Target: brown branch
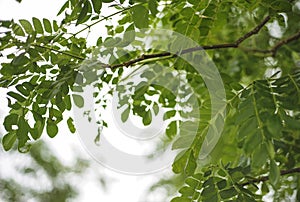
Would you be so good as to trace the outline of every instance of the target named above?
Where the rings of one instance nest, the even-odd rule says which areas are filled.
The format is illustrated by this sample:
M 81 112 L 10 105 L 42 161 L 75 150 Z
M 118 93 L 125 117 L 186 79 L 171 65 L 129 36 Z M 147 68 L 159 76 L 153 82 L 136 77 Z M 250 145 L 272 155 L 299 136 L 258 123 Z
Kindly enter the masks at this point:
M 236 41 L 237 45 L 238 45 L 248 38 L 255 34 L 257 34 L 270 19 L 270 16 L 267 16 L 263 21 L 252 30 L 243 36 L 241 37 Z
M 181 51 L 180 55 L 197 51 L 202 50 L 220 49 L 227 48 L 238 48 L 241 43 L 253 35 L 257 34 L 270 19 L 270 16 L 267 16 L 264 20 L 253 29 L 232 43 L 218 44 L 216 45 L 200 46 L 186 49 Z M 131 66 L 136 63 L 139 62 L 149 59 L 170 56 L 176 57 L 180 54 L 173 54 L 169 52 L 162 52 L 164 53 L 159 53 L 146 55 L 142 55 L 141 57 L 119 64 L 111 65 L 107 65 L 108 68 L 112 68 L 112 69 L 124 66 L 126 67 Z
M 269 180 L 269 176 L 264 176 L 260 177 L 256 179 L 251 180 L 240 185 L 243 186 L 244 186 L 260 182 L 263 182 Z M 289 170 L 281 170 L 280 173 L 281 176 L 295 173 L 300 173 L 300 167 L 296 167 L 298 168 L 294 168 Z
M 285 45 L 291 42 L 299 39 L 300 37 L 300 31 L 297 32 L 297 33 L 287 38 L 282 40 L 277 43 L 270 49 L 265 50 L 255 49 L 245 49 L 246 51 L 253 52 L 261 53 L 266 54 L 271 54 L 271 56 L 275 57 L 278 50 L 280 48 L 284 45 Z
M 292 41 L 296 40 L 300 38 L 300 31 L 298 31 L 298 32 L 290 37 L 279 42 L 271 49 L 272 54 L 275 56 L 278 49 L 282 46 L 291 42 Z

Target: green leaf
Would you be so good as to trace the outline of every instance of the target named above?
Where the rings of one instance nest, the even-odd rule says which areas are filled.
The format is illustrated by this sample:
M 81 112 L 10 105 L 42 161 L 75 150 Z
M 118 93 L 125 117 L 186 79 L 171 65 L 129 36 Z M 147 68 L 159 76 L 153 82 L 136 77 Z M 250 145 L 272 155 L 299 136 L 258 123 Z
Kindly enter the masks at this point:
M 122 122 L 126 122 L 128 119 L 130 112 L 130 106 L 129 106 L 122 112 L 121 117 Z
M 277 116 L 272 116 L 268 117 L 266 124 L 268 132 L 269 131 L 273 138 L 280 138 L 281 136 L 282 128 L 282 124 L 280 118 Z
M 136 5 L 131 9 L 132 13 L 133 20 L 136 27 L 140 29 L 143 28 L 147 28 L 149 26 L 148 11 L 144 6 L 140 5 Z
M 172 146 L 172 149 L 182 149 L 189 148 L 194 140 L 195 136 L 193 135 L 184 135 L 186 136 L 181 136 L 175 141 L 174 142 Z
M 85 1 L 84 5 L 79 15 L 77 20 L 76 25 L 78 25 L 86 21 L 87 21 L 88 18 L 87 17 L 88 11 L 90 6 L 91 6 L 89 1 Z
M 193 152 L 191 152 L 185 169 L 185 173 L 188 177 L 189 176 L 193 175 L 197 167 L 196 159 L 195 158 Z
M 294 119 L 290 117 L 287 117 L 285 120 L 285 125 L 286 123 L 287 127 L 295 130 L 300 130 L 300 120 Z
M 220 192 L 220 195 L 222 199 L 226 199 L 231 198 L 237 195 L 238 193 L 235 188 L 231 187 L 231 188 L 224 190 Z
M 50 21 L 48 19 L 44 18 L 43 21 L 44 27 L 46 32 L 51 33 L 52 33 L 52 27 Z
M 157 115 L 159 112 L 159 107 L 157 103 L 155 101 L 153 104 L 153 110 L 155 115 Z
M 266 143 L 266 147 L 270 158 L 273 159 L 274 159 L 275 155 L 275 153 L 274 146 L 271 141 L 269 141 Z
M 245 137 L 250 136 L 257 131 L 256 130 L 256 129 L 258 125 L 257 126 L 257 122 L 256 117 L 253 117 L 251 118 L 243 123 L 243 124 L 240 128 L 237 135 L 237 139 L 240 140 L 244 139 Z
M 156 15 L 158 12 L 157 8 L 158 4 L 156 0 L 149 0 L 148 5 L 150 11 L 153 16 L 156 17 Z
M 84 100 L 82 96 L 75 94 L 72 95 L 73 97 L 74 102 L 77 107 L 82 108 L 84 105 Z
M 263 182 L 262 185 L 261 189 L 263 194 L 266 194 L 270 191 L 266 182 Z
M 68 96 L 65 96 L 64 101 L 63 99 L 66 108 L 67 110 L 71 110 L 72 105 L 71 102 L 70 95 L 66 95 Z
M 169 138 L 173 138 L 177 133 L 177 125 L 176 121 L 172 121 L 168 126 L 166 130 L 166 134 Z
M 3 137 L 2 142 L 3 147 L 5 151 L 6 151 L 10 150 L 13 146 L 17 138 L 15 132 L 11 132 L 9 133 L 8 133 Z
M 24 147 L 26 143 L 29 139 L 28 134 L 29 130 L 29 126 L 27 122 L 24 118 L 25 117 L 20 116 L 18 122 L 18 128 L 16 132 L 16 135 L 18 139 L 18 147 L 21 148 L 19 147 Z
M 163 117 L 163 120 L 166 120 L 171 118 L 175 116 L 176 114 L 176 110 L 172 110 L 165 112 L 165 113 Z
M 261 168 L 266 162 L 268 158 L 268 152 L 266 146 L 266 144 L 261 144 L 254 150 L 252 158 L 252 165 L 257 168 Z
M 222 181 L 217 182 L 217 186 L 219 190 L 220 190 L 224 189 L 227 185 L 227 181 L 223 179 L 224 180 L 220 180 Z
M 101 9 L 102 5 L 102 1 L 100 0 L 92 0 L 93 7 L 94 11 L 98 14 L 100 14 Z
M 17 125 L 19 117 L 18 115 L 13 113 L 14 114 L 9 114 L 9 115 L 5 117 L 3 124 L 5 128 L 6 131 L 10 131 L 14 130 L 12 128 L 13 125 Z
M 25 55 L 25 53 L 21 53 L 21 54 L 14 58 L 12 62 L 12 65 L 15 66 L 22 66 L 28 63 L 29 61 L 29 60 Z
M 23 86 L 24 85 L 18 84 L 16 87 L 17 90 L 25 96 L 27 97 L 28 95 L 29 97 L 30 91 Z
M 25 33 L 20 25 L 16 24 L 14 24 L 13 29 L 14 34 L 18 36 L 25 36 Z
M 76 131 L 76 129 L 73 123 L 73 120 L 70 116 L 67 121 L 67 124 L 69 129 L 71 133 L 75 133 Z
M 14 98 L 18 101 L 22 103 L 22 102 L 26 101 L 26 98 L 25 98 L 19 94 L 12 91 L 11 91 L 6 94 Z
M 58 17 L 64 10 L 65 12 L 66 7 L 67 9 L 69 5 L 69 1 L 66 1 L 57 14 Z
M 135 34 L 134 25 L 132 24 L 129 26 L 128 27 L 125 31 L 124 36 L 124 38 L 123 36 L 125 42 L 129 42 L 130 43 L 135 40 Z
M 146 126 L 150 124 L 152 120 L 152 114 L 150 109 L 146 111 L 145 115 L 142 120 L 144 125 Z
M 54 20 L 53 23 L 53 28 L 54 32 L 57 32 L 59 29 L 59 27 L 56 20 Z
M 274 160 L 271 160 L 270 165 L 270 173 L 269 177 L 271 185 L 275 188 L 279 181 L 280 177 L 280 172 L 279 168 Z
M 181 151 L 176 157 L 173 163 L 172 168 L 174 173 L 180 173 L 185 172 L 186 175 L 189 176 L 193 174 L 197 166 L 196 160 L 194 156 L 192 151 L 189 149 L 187 150 Z
M 275 0 L 277 1 L 273 1 L 271 4 L 271 8 L 272 8 L 277 11 L 282 12 L 290 12 L 292 10 L 292 6 L 291 3 L 287 2 L 289 1 L 283 0 Z
M 46 129 L 48 136 L 52 138 L 56 136 L 58 132 L 58 128 L 56 124 L 50 119 L 48 119 Z
M 44 32 L 43 27 L 41 21 L 37 18 L 33 17 L 32 19 L 35 31 L 40 34 L 43 34 Z
M 170 201 L 173 202 L 191 202 L 191 199 L 187 198 L 179 197 L 175 197 L 177 198 L 174 198 Z
M 34 30 L 31 24 L 28 20 L 23 19 L 18 21 L 20 22 L 20 23 L 24 29 L 27 34 L 31 34 L 35 31 Z
M 188 186 L 186 186 L 182 187 L 179 191 L 179 193 L 183 194 L 181 195 L 184 196 L 192 196 L 195 191 L 194 189 Z
M 246 154 L 250 154 L 254 152 L 254 151 L 261 142 L 262 140 L 262 134 L 258 132 L 255 133 L 250 136 L 248 136 L 245 142 L 243 147 Z
M 45 124 L 45 121 L 41 116 L 38 121 L 37 119 L 35 125 L 34 123 L 34 128 L 32 129 L 30 129 L 31 136 L 32 136 L 34 140 L 36 140 L 41 137 Z M 38 117 L 40 116 L 35 116 Z

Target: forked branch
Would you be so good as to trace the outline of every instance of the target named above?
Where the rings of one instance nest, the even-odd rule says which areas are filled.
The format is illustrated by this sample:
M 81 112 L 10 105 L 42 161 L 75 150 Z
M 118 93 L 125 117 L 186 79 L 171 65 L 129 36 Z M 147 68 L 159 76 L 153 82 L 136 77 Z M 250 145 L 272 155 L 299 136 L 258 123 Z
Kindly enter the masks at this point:
M 267 16 L 264 20 L 249 32 L 244 35 L 236 40 L 235 42 L 222 44 L 203 46 L 199 46 L 182 50 L 180 54 L 184 54 L 193 52 L 201 50 L 221 49 L 226 48 L 238 48 L 241 43 L 252 36 L 258 33 L 270 19 L 270 16 Z M 127 67 L 132 65 L 138 62 L 140 62 L 147 59 L 159 58 L 160 57 L 173 56 L 175 57 L 179 55 L 177 54 L 173 54 L 169 52 L 163 52 L 163 53 L 144 55 L 143 55 L 138 58 L 119 64 L 112 65 L 108 65 L 107 67 L 112 69 L 124 66 Z
M 256 183 L 263 182 L 269 180 L 269 176 L 263 176 L 258 178 L 257 178 L 249 181 L 242 184 L 240 185 L 243 186 L 244 186 Z M 296 167 L 298 168 L 295 168 L 287 170 L 281 170 L 280 173 L 281 176 L 295 173 L 300 173 L 300 167 Z
M 239 48 L 241 43 L 243 43 L 245 40 L 258 33 L 270 19 L 270 16 L 267 16 L 264 20 L 253 29 L 232 43 L 228 43 L 212 45 L 200 46 L 187 49 L 181 51 L 180 55 L 184 54 L 202 50 L 224 49 L 227 48 Z M 131 66 L 137 63 L 148 59 L 152 59 L 173 56 L 171 57 L 176 57 L 180 54 L 173 54 L 169 52 L 162 52 L 164 53 L 159 53 L 142 55 L 139 57 L 120 64 L 110 65 L 105 66 L 108 68 L 112 68 L 112 69 L 124 66 L 127 67 Z M 276 53 L 282 46 L 287 44 L 300 38 L 300 30 L 299 32 L 295 34 L 288 38 L 284 39 L 280 41 L 270 49 L 264 50 L 253 49 L 249 49 L 246 51 L 255 52 L 266 54 L 271 54 L 274 58 L 276 54 Z

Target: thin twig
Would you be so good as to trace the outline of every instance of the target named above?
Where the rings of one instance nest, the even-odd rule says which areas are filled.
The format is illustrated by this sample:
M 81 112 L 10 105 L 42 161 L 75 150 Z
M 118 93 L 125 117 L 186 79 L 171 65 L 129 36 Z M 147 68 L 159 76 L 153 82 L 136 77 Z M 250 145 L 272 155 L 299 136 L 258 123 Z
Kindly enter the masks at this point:
M 132 8 L 133 7 L 128 7 L 126 8 L 125 8 L 121 10 L 111 14 L 107 16 L 105 16 L 91 24 L 86 26 L 86 27 L 73 34 L 69 38 L 65 39 L 68 40 L 73 37 L 86 30 L 87 29 L 89 29 L 95 25 L 101 22 L 102 21 L 106 20 L 118 14 L 123 13 L 123 12 L 128 10 Z M 142 2 L 141 4 L 143 4 Z M 139 3 L 138 5 L 140 5 Z
M 64 51 L 58 50 L 55 49 L 50 47 L 37 44 L 31 44 L 32 46 L 41 48 L 45 49 L 59 53 L 61 53 L 61 54 L 69 56 L 75 58 L 79 60 L 84 60 L 85 58 L 78 55 L 76 55 L 72 53 Z
M 244 186 L 260 182 L 263 182 L 269 180 L 269 176 L 263 176 L 258 178 L 257 178 L 249 181 L 242 184 L 240 185 L 243 186 Z M 298 168 L 294 168 L 289 170 L 281 170 L 280 173 L 281 176 L 295 173 L 300 173 L 300 167 L 296 167 Z
M 300 37 L 300 31 L 297 32 L 297 33 L 287 38 L 282 40 L 277 43 L 270 49 L 265 50 L 255 49 L 248 49 L 244 48 L 244 50 L 250 52 L 266 54 L 271 54 L 271 56 L 275 57 L 278 50 L 280 48 L 284 45 L 285 45 L 291 42 L 299 39 Z

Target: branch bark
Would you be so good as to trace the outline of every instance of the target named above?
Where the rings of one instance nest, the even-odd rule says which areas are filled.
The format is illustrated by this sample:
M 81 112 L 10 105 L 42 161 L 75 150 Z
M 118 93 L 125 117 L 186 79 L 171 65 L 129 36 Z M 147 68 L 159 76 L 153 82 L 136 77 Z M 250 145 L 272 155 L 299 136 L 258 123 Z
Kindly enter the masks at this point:
M 191 48 L 181 51 L 180 55 L 193 52 L 201 50 L 221 49 L 226 48 L 238 48 L 241 43 L 250 37 L 258 33 L 270 19 L 270 16 L 267 16 L 265 19 L 254 28 L 252 30 L 236 40 L 235 42 L 231 43 L 219 44 L 215 45 L 201 46 Z M 119 64 L 111 65 L 107 65 L 108 68 L 112 68 L 112 69 L 124 66 L 126 67 L 131 66 L 136 63 L 147 59 L 151 59 L 161 57 L 172 56 L 177 57 L 179 54 L 174 54 L 174 55 L 168 52 L 165 52 L 161 53 L 145 55 L 142 55 L 141 57 Z
M 253 29 L 232 43 L 228 43 L 212 45 L 202 46 L 195 47 L 183 50 L 180 54 L 182 55 L 183 54 L 189 53 L 202 50 L 222 49 L 229 48 L 239 48 L 240 46 L 245 40 L 258 33 L 270 19 L 270 16 L 267 16 L 264 20 Z M 143 55 L 137 58 L 120 64 L 110 65 L 106 65 L 107 68 L 111 68 L 112 69 L 124 66 L 127 67 L 134 65 L 134 64 L 148 59 L 152 59 L 170 56 L 177 57 L 179 54 L 172 54 L 168 52 L 162 52 L 164 53 L 159 53 L 153 54 Z M 278 49 L 287 44 L 300 38 L 300 31 L 295 34 L 287 38 L 280 41 L 274 46 L 270 49 L 266 50 L 250 49 L 242 49 L 252 52 L 256 52 L 266 54 L 271 54 L 271 56 L 275 57 L 278 50 Z
M 244 186 L 260 182 L 263 182 L 269 180 L 269 176 L 264 176 L 260 177 L 256 179 L 251 180 L 240 185 L 243 186 Z M 300 173 L 300 167 L 296 167 L 298 168 L 295 168 L 287 170 L 281 170 L 280 172 L 281 176 L 295 173 Z
M 274 57 L 275 57 L 278 50 L 280 48 L 284 45 L 290 43 L 290 42 L 298 40 L 300 37 L 300 31 L 297 32 L 297 33 L 287 38 L 282 40 L 275 44 L 272 48 L 267 50 L 251 49 L 246 50 L 250 52 L 254 52 L 266 54 L 270 54 Z

